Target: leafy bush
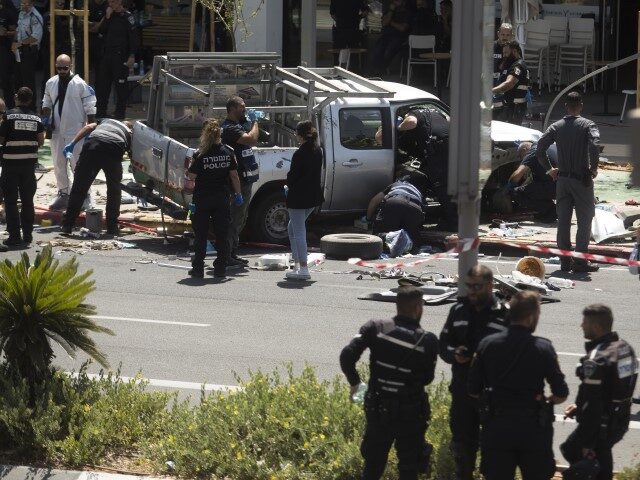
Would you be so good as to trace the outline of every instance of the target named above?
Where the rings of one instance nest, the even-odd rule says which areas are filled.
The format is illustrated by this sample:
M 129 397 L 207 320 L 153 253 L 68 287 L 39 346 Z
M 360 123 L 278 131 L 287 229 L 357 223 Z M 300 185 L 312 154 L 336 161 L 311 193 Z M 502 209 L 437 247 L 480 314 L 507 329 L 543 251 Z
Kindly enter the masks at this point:
M 617 480 L 640 480 L 640 463 L 633 467 L 626 468 L 619 473 L 616 477 Z

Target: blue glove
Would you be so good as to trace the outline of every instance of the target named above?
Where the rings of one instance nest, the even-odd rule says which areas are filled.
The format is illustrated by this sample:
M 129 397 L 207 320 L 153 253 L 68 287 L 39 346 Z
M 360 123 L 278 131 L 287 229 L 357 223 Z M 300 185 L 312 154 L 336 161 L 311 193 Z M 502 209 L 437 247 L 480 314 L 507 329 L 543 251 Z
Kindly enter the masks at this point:
M 68 144 L 63 148 L 63 154 L 65 157 L 65 158 L 69 159 L 72 157 L 74 148 L 75 147 L 75 143 L 72 142 Z
M 252 122 L 252 123 L 256 121 L 257 119 L 256 111 L 253 109 L 247 109 L 245 113 L 246 118 Z
M 236 206 L 240 206 L 244 203 L 244 199 L 241 193 L 235 193 L 234 196 L 234 203 Z
M 43 125 L 45 128 L 49 126 L 51 121 L 50 116 L 44 116 L 40 118 Z

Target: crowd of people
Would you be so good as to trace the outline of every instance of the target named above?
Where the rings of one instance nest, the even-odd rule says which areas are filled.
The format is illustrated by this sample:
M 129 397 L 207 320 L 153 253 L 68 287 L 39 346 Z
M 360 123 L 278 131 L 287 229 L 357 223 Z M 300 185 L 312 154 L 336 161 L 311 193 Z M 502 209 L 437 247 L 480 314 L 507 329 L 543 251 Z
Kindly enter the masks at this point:
M 570 393 L 551 341 L 534 335 L 541 314 L 540 295 L 531 291 L 517 292 L 507 304 L 493 293 L 494 283 L 491 269 L 481 265 L 470 269 L 465 279 L 468 294 L 453 305 L 439 337 L 419 326 L 423 311 L 423 292 L 417 287 L 401 287 L 397 293 L 397 315 L 391 319 L 368 321 L 340 354 L 340 364 L 355 400 L 364 391 L 365 431 L 360 450 L 365 462 L 362 480 L 381 479 L 390 449 L 395 442 L 400 478 L 409 480 L 428 470 L 432 447 L 424 440 L 430 418 L 429 399 L 424 387 L 433 381 L 438 356 L 451 366 L 451 403 L 449 415 L 456 480 L 472 480 L 475 476 L 477 453 L 481 451 L 480 471 L 487 480 L 514 479 L 518 467 L 523 478 L 541 480 L 553 478 L 556 468 L 553 447 L 554 406 L 565 402 Z M 577 427 L 561 445 L 560 450 L 570 466 L 562 476 L 567 480 L 584 479 L 609 480 L 613 478 L 612 449 L 628 431 L 633 393 L 636 385 L 639 367 L 633 348 L 613 331 L 613 314 L 610 308 L 600 303 L 584 308 L 581 329 L 587 342 L 576 372 L 580 382 L 575 402 L 564 409 L 564 417 L 576 419 Z M 370 350 L 368 386 L 362 384 L 356 365 L 366 348 Z

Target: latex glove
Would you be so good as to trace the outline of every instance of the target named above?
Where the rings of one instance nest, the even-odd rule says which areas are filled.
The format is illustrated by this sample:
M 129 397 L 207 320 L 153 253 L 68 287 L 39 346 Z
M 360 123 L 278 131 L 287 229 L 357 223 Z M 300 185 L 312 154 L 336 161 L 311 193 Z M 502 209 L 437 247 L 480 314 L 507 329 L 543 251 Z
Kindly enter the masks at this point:
M 50 116 L 43 116 L 41 119 L 41 121 L 43 125 L 45 128 L 49 126 L 51 121 Z
M 284 187 L 283 188 L 285 197 L 289 196 L 288 195 L 289 189 L 288 185 L 284 185 Z
M 63 154 L 65 157 L 65 158 L 69 159 L 72 157 L 75 144 L 72 142 L 68 144 L 63 148 Z
M 234 196 L 234 203 L 236 206 L 240 206 L 243 205 L 244 201 L 244 199 L 241 193 L 235 193 Z
M 247 109 L 245 115 L 247 119 L 253 123 L 253 122 L 257 121 L 257 114 L 256 110 L 252 109 Z

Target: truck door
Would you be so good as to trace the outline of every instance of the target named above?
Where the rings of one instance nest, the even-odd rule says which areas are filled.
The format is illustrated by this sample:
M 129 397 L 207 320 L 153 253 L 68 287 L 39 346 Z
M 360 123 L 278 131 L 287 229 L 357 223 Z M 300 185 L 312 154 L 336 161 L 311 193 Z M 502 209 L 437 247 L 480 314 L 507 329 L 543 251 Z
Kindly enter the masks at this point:
M 333 142 L 333 160 L 334 164 L 330 210 L 335 211 L 351 211 L 366 210 L 370 199 L 393 181 L 394 171 L 394 159 L 392 147 L 390 110 L 386 107 L 357 107 L 334 105 L 331 112 L 334 127 Z

